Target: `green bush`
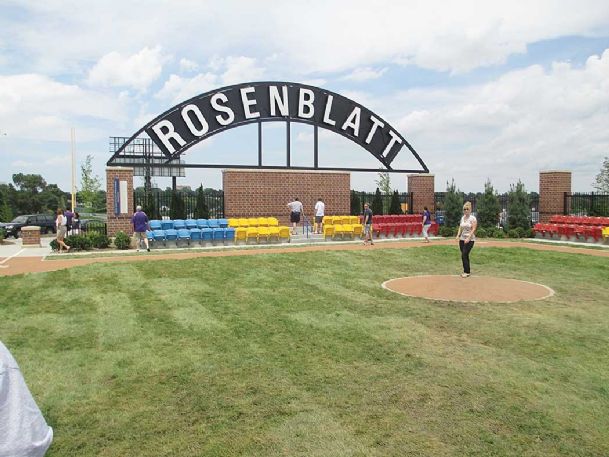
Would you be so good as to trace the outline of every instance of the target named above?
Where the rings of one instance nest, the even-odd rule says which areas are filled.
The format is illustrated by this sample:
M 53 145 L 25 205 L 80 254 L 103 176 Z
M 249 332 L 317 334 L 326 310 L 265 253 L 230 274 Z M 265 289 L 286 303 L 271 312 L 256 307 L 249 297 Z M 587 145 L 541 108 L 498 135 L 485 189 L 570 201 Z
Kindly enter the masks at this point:
M 114 244 L 118 250 L 119 249 L 124 250 L 129 249 L 131 240 L 129 236 L 124 232 L 123 231 L 119 231 L 116 235 L 114 239 Z
M 444 225 L 439 228 L 439 235 L 443 237 L 452 237 L 456 235 L 456 229 L 453 227 Z
M 535 238 L 536 234 L 535 230 L 533 228 L 531 228 L 527 230 L 529 232 L 524 235 L 528 238 Z
M 54 251 L 58 251 L 59 246 L 57 240 L 55 239 L 51 241 L 50 244 L 49 244 L 53 252 Z
M 87 250 L 91 248 L 92 244 L 90 239 L 86 235 L 82 235 L 70 235 L 65 238 L 65 243 L 73 249 L 80 250 Z
M 91 245 L 95 248 L 100 249 L 104 249 L 109 247 L 110 245 L 110 240 L 108 236 L 104 234 L 96 233 L 95 234 L 94 232 L 87 235 L 91 242 Z
M 0 228 L 0 242 L 2 242 L 4 240 L 6 232 L 5 231 L 3 228 Z
M 476 237 L 482 238 L 486 238 L 487 236 L 487 231 L 483 227 L 479 227 L 476 231 Z

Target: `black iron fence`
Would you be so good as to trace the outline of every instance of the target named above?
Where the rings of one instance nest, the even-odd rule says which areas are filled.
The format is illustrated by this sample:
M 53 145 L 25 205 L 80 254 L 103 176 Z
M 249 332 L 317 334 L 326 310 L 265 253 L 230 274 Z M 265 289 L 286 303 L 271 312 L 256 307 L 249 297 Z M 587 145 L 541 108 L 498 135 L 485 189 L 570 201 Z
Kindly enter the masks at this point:
M 506 224 L 509 213 L 509 195 L 507 193 L 497 195 L 501 210 L 498 223 L 502 226 Z M 539 194 L 535 193 L 529 193 L 529 200 L 531 212 L 531 221 L 533 224 L 539 222 Z M 447 192 L 436 192 L 434 196 L 434 203 L 436 215 L 436 219 L 443 220 L 444 200 Z M 463 202 L 469 201 L 472 205 L 472 213 L 476 213 L 477 209 L 477 200 L 481 198 L 485 194 L 481 193 L 463 193 Z
M 602 194 L 591 192 L 593 193 L 565 193 L 564 200 L 565 215 L 586 216 L 609 216 L 609 194 Z
M 100 234 L 107 235 L 107 223 L 104 221 L 100 221 L 92 220 L 88 221 L 84 220 L 86 221 L 81 222 L 81 231 L 85 233 L 96 233 Z
M 196 192 L 176 192 L 175 196 L 168 192 L 154 192 L 147 195 L 142 191 L 134 191 L 134 205 L 142 207 L 150 219 L 177 218 L 198 218 L 199 216 L 197 209 L 197 196 Z M 204 206 L 208 209 L 208 218 L 224 218 L 224 192 L 221 190 L 213 190 L 204 192 L 203 197 Z
M 351 190 L 351 215 L 360 215 L 363 211 L 363 206 L 366 202 L 372 205 L 375 198 L 376 192 L 355 191 Z M 413 196 L 412 192 L 398 192 L 398 199 L 401 212 L 405 214 L 412 214 L 412 200 Z M 381 214 L 390 214 L 391 203 L 393 196 L 393 192 L 389 193 L 380 193 L 382 203 L 383 211 Z

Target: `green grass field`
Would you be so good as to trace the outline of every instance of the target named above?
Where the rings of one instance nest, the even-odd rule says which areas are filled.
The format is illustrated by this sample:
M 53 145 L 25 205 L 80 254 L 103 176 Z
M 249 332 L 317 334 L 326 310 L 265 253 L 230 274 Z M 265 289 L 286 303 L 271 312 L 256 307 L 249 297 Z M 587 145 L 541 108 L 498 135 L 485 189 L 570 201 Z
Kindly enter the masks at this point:
M 459 304 L 408 298 L 380 288 L 385 279 L 416 274 L 459 274 L 460 260 L 457 247 L 437 246 L 426 248 L 297 253 L 120 264 L 99 264 L 59 272 L 0 278 L 0 337 L 17 359 L 30 388 L 56 436 L 48 456 L 331 456 L 609 456 L 609 258 L 536 251 L 520 248 L 475 248 L 472 253 L 473 273 L 528 280 L 545 284 L 557 292 L 547 300 L 508 304 Z

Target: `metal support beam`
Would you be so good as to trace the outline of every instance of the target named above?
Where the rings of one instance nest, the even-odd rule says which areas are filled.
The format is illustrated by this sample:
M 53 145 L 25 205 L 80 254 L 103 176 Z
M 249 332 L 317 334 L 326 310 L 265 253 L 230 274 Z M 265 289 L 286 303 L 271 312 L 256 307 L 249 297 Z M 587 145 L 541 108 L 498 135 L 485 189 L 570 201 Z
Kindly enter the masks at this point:
M 261 167 L 262 165 L 262 122 L 258 122 L 258 166 Z
M 316 124 L 314 127 L 314 168 L 317 169 L 318 167 L 318 127 Z
M 290 126 L 290 122 L 288 119 L 286 122 L 286 155 L 287 153 L 286 160 L 286 167 L 290 168 L 291 166 L 291 154 L 290 143 L 291 145 L 290 134 L 291 129 Z

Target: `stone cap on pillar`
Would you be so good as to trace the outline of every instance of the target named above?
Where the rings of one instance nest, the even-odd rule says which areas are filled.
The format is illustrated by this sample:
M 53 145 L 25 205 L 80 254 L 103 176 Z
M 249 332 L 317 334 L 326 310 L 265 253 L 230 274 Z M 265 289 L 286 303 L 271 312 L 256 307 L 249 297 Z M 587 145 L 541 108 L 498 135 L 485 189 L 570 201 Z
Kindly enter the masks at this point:
M 21 228 L 22 233 L 24 231 L 40 231 L 41 229 L 41 227 L 39 226 L 25 226 Z
M 106 167 L 106 170 L 127 171 L 133 171 L 133 167 L 114 166 L 110 166 Z

